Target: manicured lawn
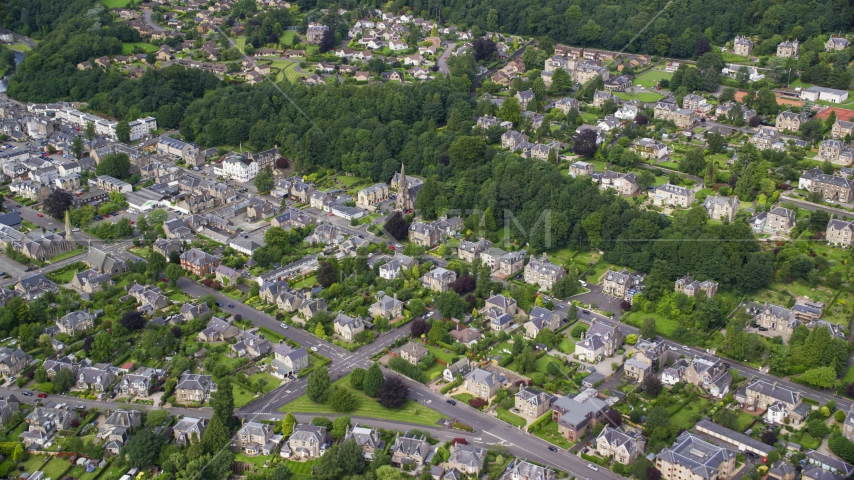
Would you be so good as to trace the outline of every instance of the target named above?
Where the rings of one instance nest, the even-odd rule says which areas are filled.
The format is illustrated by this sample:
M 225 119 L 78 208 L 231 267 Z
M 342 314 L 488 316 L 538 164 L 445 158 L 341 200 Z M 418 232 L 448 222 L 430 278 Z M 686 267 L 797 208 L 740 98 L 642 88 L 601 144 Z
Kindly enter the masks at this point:
M 99 477 L 99 480 L 118 480 L 129 468 L 126 466 L 120 467 L 116 465 L 112 465 L 106 468 L 108 469 Z M 93 477 L 100 470 L 96 470 L 92 475 Z M 83 476 L 85 478 L 89 473 Z
M 654 88 L 659 81 L 663 79 L 668 79 L 669 81 L 673 74 L 658 70 L 651 70 L 634 79 L 633 83 L 642 85 L 643 87 L 650 88 Z
M 300 78 L 308 75 L 309 74 L 299 72 L 295 69 L 299 66 L 297 63 L 292 63 L 284 68 L 283 71 L 284 77 L 288 80 L 292 82 Z
M 744 432 L 748 427 L 751 424 L 756 420 L 756 417 L 746 412 L 741 411 L 738 415 L 736 425 L 736 430 L 740 432 Z
M 128 249 L 129 252 L 135 255 L 140 258 L 145 259 L 147 259 L 151 252 L 151 249 L 148 247 L 141 247 L 143 248 Z
M 292 288 L 296 290 L 303 288 L 311 287 L 317 283 L 317 275 L 312 275 L 292 285 Z
M 547 374 L 547 368 L 550 363 L 556 363 L 563 371 L 563 366 L 561 361 L 549 355 L 544 355 L 536 361 L 534 366 L 535 370 L 542 373 Z
M 39 469 L 45 461 L 45 457 L 38 455 L 30 455 L 28 459 L 21 464 L 25 467 L 25 472 L 32 473 Z
M 103 3 L 109 8 L 117 8 L 126 7 L 130 2 L 130 0 L 102 0 L 102 4 Z
M 22 43 L 14 43 L 16 44 L 9 45 L 8 48 L 9 48 L 16 51 L 23 52 L 28 52 L 32 49 L 26 44 Z
M 62 260 L 79 255 L 87 251 L 85 247 L 79 247 L 74 250 L 58 255 L 50 259 L 50 263 L 56 263 Z
M 557 423 L 550 419 L 540 426 L 538 430 L 531 432 L 538 437 L 543 439 L 561 448 L 566 449 L 570 448 L 573 445 L 569 441 L 558 432 L 558 427 Z
M 46 477 L 53 479 L 57 479 L 61 478 L 62 474 L 70 467 L 70 463 L 66 460 L 63 460 L 58 458 L 54 458 L 47 463 L 42 469 Z
M 297 32 L 292 30 L 288 30 L 283 32 L 280 36 L 280 43 L 289 45 L 294 43 L 293 41 L 297 34 Z
M 843 383 L 848 384 L 854 382 L 854 365 L 847 370 L 847 371 L 843 379 Z
M 441 347 L 427 346 L 428 350 L 438 359 L 450 364 L 452 363 L 454 358 L 457 357 L 454 353 L 450 351 L 446 352 Z
M 575 341 L 570 338 L 564 338 L 560 343 L 558 347 L 559 351 L 564 352 L 562 353 L 570 354 L 574 353 L 575 347 Z
M 515 414 L 506 409 L 501 408 L 497 408 L 496 411 L 498 418 L 512 425 L 519 427 L 524 427 L 527 425 L 527 421 L 522 417 Z
M 462 403 L 468 403 L 468 401 L 476 397 L 468 393 L 459 393 L 461 394 L 454 395 L 451 397 Z
M 267 380 L 267 384 L 262 391 L 264 394 L 268 393 L 276 388 L 280 386 L 281 380 L 278 379 L 270 374 L 261 372 L 255 374 L 248 377 L 249 381 L 254 385 L 258 380 L 263 379 Z
M 240 52 L 243 52 L 246 43 L 246 39 L 245 36 L 240 36 L 235 39 L 235 45 Z
M 137 47 L 143 49 L 147 53 L 157 51 L 158 47 L 144 42 L 124 42 L 122 48 L 122 52 L 124 55 L 128 55 L 134 52 L 134 48 Z
M 245 405 L 251 401 L 256 397 L 253 392 L 249 391 L 244 387 L 233 382 L 232 387 L 235 407 L 240 407 Z
M 181 292 L 177 292 L 168 296 L 169 299 L 173 301 L 184 302 L 188 302 L 191 300 L 188 296 Z
M 618 92 L 614 95 L 625 100 L 629 100 L 636 99 L 641 102 L 646 103 L 655 102 L 665 97 L 661 95 L 654 93 L 646 92 L 634 94 L 621 92 Z
M 645 318 L 650 317 L 654 318 L 656 322 L 657 332 L 662 335 L 670 337 L 679 325 L 678 321 L 668 319 L 655 313 L 633 312 L 627 316 L 621 317 L 621 322 L 633 325 L 639 328 L 642 326 L 643 320 Z
M 312 471 L 312 467 L 316 464 L 316 460 L 308 460 L 304 462 L 298 462 L 289 460 L 285 463 L 288 468 L 293 474 L 304 475 L 310 475 Z M 296 33 L 294 32 L 287 32 L 290 33 Z
M 722 56 L 724 61 L 728 63 L 749 63 L 749 58 L 745 57 L 729 52 L 722 52 Z
M 437 412 L 411 400 L 407 401 L 400 409 L 389 409 L 381 406 L 377 400 L 367 397 L 363 392 L 352 389 L 349 385 L 349 374 L 336 381 L 333 385 L 351 390 L 357 398 L 357 407 L 347 414 L 352 416 L 369 418 L 384 419 L 392 421 L 401 421 L 432 426 L 445 417 Z M 279 411 L 285 412 L 315 414 L 333 414 L 337 413 L 327 404 L 317 404 L 304 395 L 280 408 Z
M 235 461 L 238 462 L 250 463 L 254 465 L 259 468 L 263 467 L 264 463 L 272 458 L 271 456 L 255 455 L 257 456 L 249 456 L 242 452 L 239 452 L 235 457 Z
M 69 269 L 58 272 L 52 272 L 47 276 L 55 282 L 60 283 L 70 283 L 76 273 L 78 273 L 76 269 Z
M 688 430 L 690 430 L 694 425 L 693 417 L 706 408 L 707 405 L 705 401 L 698 400 L 698 403 L 689 403 L 680 409 L 680 410 L 670 417 L 671 423 L 676 426 Z
M 490 350 L 489 356 L 500 355 L 504 356 L 511 355 L 503 350 L 506 350 L 512 352 L 512 344 L 506 341 L 497 345 Z

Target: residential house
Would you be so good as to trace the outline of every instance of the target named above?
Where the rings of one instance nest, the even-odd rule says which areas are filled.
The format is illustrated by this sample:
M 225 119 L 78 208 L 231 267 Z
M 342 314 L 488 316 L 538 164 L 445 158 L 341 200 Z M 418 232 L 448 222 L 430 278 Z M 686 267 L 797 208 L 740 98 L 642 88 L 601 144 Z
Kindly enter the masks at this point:
M 361 427 L 357 422 L 353 428 L 348 427 L 347 432 L 341 442 L 342 443 L 352 440 L 362 448 L 363 455 L 366 461 L 372 461 L 374 452 L 378 450 L 384 450 L 386 443 L 380 437 L 379 430 L 376 428 Z
M 847 136 L 854 137 L 854 122 L 850 121 L 846 121 L 837 119 L 833 125 L 831 129 L 831 134 L 832 138 L 837 139 L 843 139 Z
M 545 254 L 538 261 L 532 257 L 529 263 L 525 266 L 524 273 L 524 279 L 527 284 L 538 284 L 541 290 L 552 290 L 556 282 L 560 280 L 566 276 L 566 271 L 563 266 L 553 264 L 547 258 Z
M 541 330 L 547 330 L 556 331 L 560 325 L 560 316 L 556 313 L 541 307 L 534 307 L 529 314 L 529 320 L 524 324 L 525 332 L 525 336 L 530 339 L 535 339 Z
M 187 446 L 193 443 L 200 441 L 208 422 L 207 419 L 203 419 L 190 417 L 184 417 L 179 420 L 173 428 L 173 436 L 177 445 L 182 446 Z
M 736 36 L 734 40 L 733 49 L 733 54 L 749 58 L 754 46 L 754 42 L 746 37 L 742 36 Z
M 810 324 L 819 320 L 823 314 L 826 304 L 820 301 L 814 301 L 807 297 L 802 296 L 800 297 L 796 297 L 795 302 L 792 308 L 792 311 L 797 319 L 807 324 Z
M 657 142 L 655 140 L 647 138 L 642 138 L 632 143 L 631 149 L 641 157 L 648 159 L 660 159 L 669 154 L 670 153 L 669 148 L 665 144 Z
M 502 148 L 513 150 L 521 149 L 524 145 L 528 143 L 528 136 L 522 133 L 518 132 L 514 130 L 508 130 L 502 134 L 501 139 L 501 144 Z
M 692 189 L 667 183 L 659 186 L 655 189 L 655 194 L 653 198 L 653 205 L 660 206 L 689 208 L 694 200 L 694 193 Z
M 403 315 L 403 302 L 384 294 L 382 294 L 375 303 L 371 305 L 370 310 L 371 315 L 376 318 L 379 317 L 390 319 Z
M 507 278 L 519 271 L 524 267 L 525 263 L 526 252 L 522 249 L 521 251 L 509 252 L 498 259 L 498 273 L 493 272 L 493 274 L 503 276 L 503 278 Z
M 32 358 L 32 356 L 27 354 L 22 350 L 18 348 L 0 347 L 0 373 L 7 380 L 12 376 L 16 375 L 25 369 Z
M 209 321 L 207 327 L 198 334 L 198 339 L 203 342 L 213 343 L 216 342 L 223 342 L 235 337 L 239 334 L 239 330 L 229 322 L 219 317 L 212 317 Z
M 421 222 L 414 222 L 410 227 L 408 233 L 409 240 L 417 245 L 422 246 L 427 248 L 431 248 L 438 244 L 442 237 L 441 233 L 438 228 L 432 224 Z
M 412 470 L 416 470 L 423 465 L 430 451 L 430 445 L 424 436 L 413 434 L 406 432 L 403 436 L 397 435 L 394 444 L 389 448 L 389 452 L 392 456 L 391 463 L 395 466 L 402 467 L 409 466 Z
M 797 39 L 793 41 L 784 41 L 777 45 L 777 56 L 785 58 L 794 58 L 798 57 L 799 53 L 799 49 L 800 45 Z
M 457 277 L 455 272 L 438 266 L 421 277 L 421 281 L 424 286 L 432 290 L 439 292 L 446 292 L 451 288 L 450 284 L 456 281 Z
M 476 368 L 464 377 L 464 386 L 467 392 L 475 396 L 488 400 L 492 398 L 501 386 L 501 380 L 496 373 L 478 368 Z
M 8 426 L 11 419 L 14 414 L 20 411 L 20 402 L 14 394 L 10 394 L 4 398 L 0 398 L 0 425 Z
M 113 383 L 116 379 L 115 374 L 108 368 L 103 368 L 92 366 L 81 368 L 78 372 L 78 376 L 76 388 L 82 390 L 93 390 L 99 392 L 106 391 Z
M 794 211 L 781 207 L 774 207 L 768 214 L 764 229 L 774 233 L 788 233 L 795 226 L 796 216 Z
M 447 366 L 443 371 L 443 377 L 446 381 L 451 382 L 455 380 L 457 376 L 464 378 L 471 370 L 471 362 L 465 357 L 452 364 Z
M 297 424 L 281 451 L 280 456 L 284 458 L 301 459 L 310 459 L 320 457 L 325 451 L 327 439 L 327 432 L 326 427 L 307 424 Z
M 595 168 L 593 164 L 580 161 L 570 164 L 569 175 L 575 178 L 582 176 L 589 176 L 595 174 Z
M 156 379 L 153 369 L 141 367 L 135 374 L 126 373 L 120 382 L 121 392 L 126 395 L 133 396 L 142 396 L 144 397 L 149 395 Z
M 778 114 L 775 125 L 778 130 L 783 131 L 798 132 L 803 124 L 808 120 L 808 114 L 805 110 L 798 113 L 791 112 L 791 108 Z
M 754 317 L 754 322 L 760 326 L 771 330 L 789 334 L 793 333 L 795 328 L 800 324 L 793 311 L 776 305 L 771 304 L 766 302 L 756 317 Z
M 520 414 L 531 420 L 536 420 L 546 413 L 551 408 L 552 396 L 545 392 L 527 387 L 522 387 L 515 395 L 515 408 L 519 410 Z
M 417 365 L 421 360 L 431 352 L 418 341 L 411 341 L 400 348 L 400 357 L 413 365 Z
M 334 329 L 334 333 L 339 336 L 347 342 L 353 342 L 357 334 L 365 330 L 365 322 L 360 315 L 354 318 L 344 314 L 340 310 L 333 323 Z
M 847 39 L 842 37 L 832 36 L 825 44 L 826 51 L 830 52 L 837 51 L 841 51 L 847 48 L 851 44 Z
M 127 271 L 126 261 L 118 259 L 99 249 L 95 248 L 90 248 L 85 261 L 84 262 L 89 267 L 98 271 L 98 272 L 111 275 L 118 275 Z
M 531 101 L 535 99 L 535 95 L 531 89 L 516 92 L 515 97 L 519 102 L 523 111 L 528 109 L 527 107 Z
M 212 273 L 220 265 L 220 259 L 197 248 L 194 248 L 181 254 L 180 259 L 181 267 L 193 274 L 202 277 Z
M 732 222 L 740 206 L 740 202 L 736 196 L 729 197 L 718 195 L 711 195 L 706 197 L 703 205 L 706 210 L 709 217 L 714 220 Z
M 178 403 L 201 403 L 210 399 L 212 393 L 216 393 L 216 385 L 213 381 L 211 375 L 195 374 L 191 374 L 188 372 L 184 372 L 177 383 L 175 393 Z
M 263 423 L 253 420 L 244 423 L 237 433 L 236 438 L 236 446 L 246 454 L 251 456 L 260 454 L 264 446 L 266 446 L 273 436 L 273 425 L 268 423 Z
M 630 297 L 635 290 L 642 288 L 642 286 L 645 275 L 638 273 L 630 273 L 626 268 L 619 272 L 609 269 L 604 276 L 602 287 L 602 292 L 620 298 Z
M 458 256 L 463 260 L 469 263 L 474 263 L 474 260 L 479 257 L 481 253 L 492 247 L 492 243 L 489 241 L 482 238 L 475 242 L 467 241 L 463 240 L 458 248 Z
M 554 470 L 547 466 L 536 465 L 525 460 L 513 460 L 507 468 L 507 472 L 500 478 L 503 480 L 554 480 L 557 478 Z
M 610 100 L 617 102 L 618 100 L 611 91 L 603 91 L 595 90 L 592 103 L 594 107 L 598 108 L 602 108 L 606 101 Z
M 828 175 L 814 169 L 803 174 L 804 182 L 799 181 L 799 188 L 802 182 L 808 186 L 807 190 L 811 192 L 820 192 L 825 199 L 838 202 L 845 203 L 851 202 L 854 198 L 854 190 L 852 181 L 842 176 Z
M 252 360 L 269 353 L 272 349 L 272 345 L 270 341 L 265 338 L 263 334 L 257 334 L 250 331 L 242 331 L 237 338 L 237 342 L 231 345 L 232 352 L 238 357 L 245 357 Z
M 674 291 L 678 293 L 683 293 L 690 297 L 695 297 L 699 292 L 703 292 L 707 298 L 711 298 L 715 296 L 718 288 L 718 283 L 710 280 L 706 280 L 702 282 L 692 279 L 691 275 L 686 275 L 686 276 L 679 278 L 675 283 Z
M 776 143 L 780 141 L 780 131 L 776 128 L 768 126 L 761 126 L 750 140 L 759 150 L 763 150 L 770 149 Z
M 639 186 L 637 180 L 637 176 L 633 173 L 623 173 L 607 170 L 603 173 L 595 172 L 591 176 L 594 182 L 599 183 L 600 190 L 606 190 L 612 187 L 619 195 L 629 196 L 634 195 L 638 192 Z
M 624 368 L 625 376 L 636 379 L 639 383 L 658 370 L 666 355 L 667 349 L 667 345 L 662 341 L 658 342 L 640 339 L 635 346 L 634 354 L 625 361 Z
M 133 430 L 140 427 L 142 423 L 141 413 L 136 410 L 130 410 L 118 409 L 111 413 L 99 429 L 95 439 L 104 441 L 104 448 L 113 455 L 117 455 L 121 449 L 128 441 Z
M 599 456 L 606 458 L 612 458 L 617 462 L 624 465 L 628 465 L 632 463 L 640 456 L 642 456 L 645 449 L 645 438 L 641 434 L 634 430 L 624 431 L 619 427 L 612 427 L 607 424 L 597 438 L 596 443 L 596 449 Z
M 483 470 L 487 452 L 485 448 L 481 448 L 457 442 L 453 444 L 450 456 L 448 460 L 448 468 L 461 472 L 474 478 L 478 478 Z
M 309 358 L 307 350 L 303 347 L 294 349 L 286 344 L 277 344 L 273 346 L 274 357 L 271 363 L 272 375 L 283 380 L 297 374 L 300 370 L 309 366 Z
M 719 358 L 708 355 L 700 355 L 691 360 L 685 370 L 683 380 L 702 389 L 712 395 L 718 398 L 722 398 L 728 393 L 732 378 L 723 362 Z
M 552 403 L 552 418 L 558 425 L 558 432 L 570 442 L 578 441 L 585 436 L 588 430 L 593 428 L 604 419 L 604 415 L 608 410 L 608 404 L 597 397 L 598 393 L 592 387 L 573 397 L 567 396 L 559 398 Z
M 88 311 L 73 311 L 75 312 L 70 312 L 57 320 L 56 324 L 60 332 L 73 337 L 78 334 L 88 331 L 94 327 L 95 314 Z
M 826 238 L 829 244 L 846 248 L 850 247 L 852 245 L 854 238 L 854 221 L 831 219 L 826 229 Z
M 743 398 L 737 395 L 736 399 L 746 405 L 749 410 L 765 410 L 765 420 L 770 423 L 783 424 L 787 416 L 792 423 L 797 424 L 802 422 L 811 409 L 808 404 L 802 404 L 802 396 L 800 392 L 779 386 L 776 381 L 772 384 L 762 380 L 757 380 L 745 387 Z
M 575 358 L 592 363 L 601 361 L 606 358 L 613 356 L 622 344 L 622 333 L 616 326 L 612 326 L 599 322 L 593 321 L 587 331 L 576 344 Z
M 736 452 L 712 444 L 687 431 L 678 436 L 673 446 L 664 449 L 655 456 L 655 466 L 661 473 L 664 480 L 720 480 L 730 478 L 735 469 Z

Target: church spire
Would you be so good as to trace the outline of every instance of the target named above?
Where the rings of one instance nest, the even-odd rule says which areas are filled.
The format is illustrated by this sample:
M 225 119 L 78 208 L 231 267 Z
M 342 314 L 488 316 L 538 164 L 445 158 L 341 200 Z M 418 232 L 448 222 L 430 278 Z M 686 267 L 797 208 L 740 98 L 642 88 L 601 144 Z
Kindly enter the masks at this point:
M 69 241 L 73 241 L 73 234 L 70 219 L 69 210 L 66 210 L 65 215 L 65 239 Z
M 405 211 L 410 210 L 414 210 L 414 202 L 410 195 L 410 189 L 405 174 L 405 167 L 402 162 L 400 174 L 398 178 L 396 206 L 396 210 Z

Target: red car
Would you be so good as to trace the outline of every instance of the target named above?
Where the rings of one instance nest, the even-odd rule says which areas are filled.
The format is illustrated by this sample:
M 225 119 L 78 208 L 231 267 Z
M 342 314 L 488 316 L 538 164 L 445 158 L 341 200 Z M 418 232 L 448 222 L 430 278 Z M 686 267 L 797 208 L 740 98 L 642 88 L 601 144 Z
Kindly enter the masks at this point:
M 110 216 L 109 214 L 105 214 L 104 217 L 105 218 L 109 218 Z
M 135 221 L 130 221 L 130 224 L 133 225 L 135 224 Z
M 39 213 L 36 215 L 39 217 L 43 217 L 43 214 Z
M 36 396 L 39 398 L 47 398 L 47 394 L 43 393 L 40 393 Z

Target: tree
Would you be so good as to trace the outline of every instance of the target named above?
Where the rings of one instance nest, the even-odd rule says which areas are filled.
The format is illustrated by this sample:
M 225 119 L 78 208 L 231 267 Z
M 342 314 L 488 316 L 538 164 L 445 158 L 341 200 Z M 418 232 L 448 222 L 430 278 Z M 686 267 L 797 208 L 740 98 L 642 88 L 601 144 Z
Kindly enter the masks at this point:
M 809 142 L 817 142 L 823 137 L 824 131 L 824 127 L 819 119 L 813 119 L 804 123 L 801 127 L 801 138 Z
M 384 378 L 382 371 L 377 363 L 373 363 L 366 372 L 363 383 L 363 390 L 366 395 L 373 398 L 379 397 Z
M 288 412 L 281 422 L 281 430 L 282 434 L 286 436 L 293 432 L 294 427 L 298 422 L 294 415 L 290 412 Z
M 350 386 L 358 390 L 363 390 L 363 384 L 366 372 L 366 370 L 358 367 L 355 367 L 351 373 L 350 378 Z
M 657 334 L 655 318 L 651 317 L 646 317 L 643 321 L 642 325 L 639 331 L 639 334 L 641 338 L 650 340 L 654 340 Z
M 380 403 L 383 407 L 390 408 L 398 408 L 405 404 L 409 393 L 409 389 L 403 381 L 398 376 L 390 376 L 383 379 L 380 395 Z
M 158 458 L 163 442 L 163 438 L 159 435 L 155 434 L 152 430 L 146 428 L 135 433 L 131 436 L 123 450 L 123 454 L 125 454 L 132 465 L 140 468 L 155 464 Z
M 574 85 L 571 77 L 568 72 L 562 69 L 558 69 L 553 72 L 551 89 L 557 93 L 564 93 L 568 92 L 572 90 Z
M 573 151 L 577 154 L 588 157 L 592 157 L 598 148 L 597 139 L 597 135 L 595 131 L 591 129 L 583 129 L 580 133 L 576 133 L 573 138 Z
M 737 424 L 738 414 L 734 411 L 730 409 L 722 409 L 716 418 L 716 422 L 722 426 L 726 428 L 733 429 L 737 428 Z
M 445 318 L 453 318 L 462 319 L 471 308 L 468 303 L 464 300 L 456 293 L 452 291 L 440 293 L 435 301 L 437 308 L 442 316 Z
M 75 380 L 74 376 L 71 370 L 66 369 L 62 369 L 55 374 L 53 379 L 54 389 L 56 393 L 61 393 L 66 391 L 74 384 Z
M 700 148 L 692 148 L 687 153 L 683 159 L 679 163 L 680 170 L 691 175 L 701 175 L 705 169 L 706 163 L 703 156 L 703 150 Z
M 165 257 L 161 254 L 157 252 L 152 250 L 149 255 L 147 261 L 147 272 L 150 278 L 155 281 L 160 278 L 161 273 L 165 270 L 167 263 Z
M 334 49 L 336 45 L 335 37 L 334 33 L 331 28 L 327 28 L 323 33 L 318 45 L 320 53 L 325 53 L 329 51 Z
M 362 451 L 362 447 L 356 443 L 355 439 L 351 439 L 339 446 L 338 457 L 338 462 L 344 472 L 349 475 L 359 475 L 365 472 L 366 466 L 364 455 Z
M 344 413 L 349 412 L 355 409 L 357 405 L 357 402 L 356 398 L 350 390 L 346 388 L 334 388 L 329 396 L 330 401 L 330 405 L 335 411 Z
M 119 142 L 126 143 L 130 143 L 131 139 L 130 137 L 131 133 L 131 128 L 128 122 L 124 120 L 118 122 L 116 126 L 116 136 Z
M 486 150 L 486 142 L 482 136 L 461 136 L 454 140 L 447 151 L 450 158 L 452 166 L 459 169 L 468 169 L 482 161 Z
M 75 137 L 72 142 L 71 151 L 75 158 L 79 160 L 82 156 L 84 147 L 83 141 L 81 137 Z
M 71 194 L 61 189 L 57 189 L 52 191 L 44 201 L 43 204 L 43 209 L 45 213 L 54 218 L 59 219 L 63 219 L 65 214 L 73 204 L 73 198 Z
M 120 320 L 120 325 L 126 329 L 132 331 L 139 330 L 145 327 L 146 321 L 141 312 L 137 311 L 131 311 L 125 313 Z
M 213 417 L 216 417 L 222 424 L 229 431 L 235 427 L 238 421 L 234 414 L 234 402 L 231 378 L 227 376 L 219 380 L 217 391 L 211 395 L 211 405 L 213 409 Z
M 177 287 L 178 280 L 182 277 L 183 273 L 183 269 L 178 264 L 170 263 L 166 266 L 165 275 L 169 282 L 170 286 L 173 288 Z
M 768 445 L 774 445 L 777 441 L 777 434 L 772 428 L 763 432 L 760 437 L 762 442 Z
M 329 398 L 330 380 L 328 370 L 326 366 L 322 366 L 316 369 L 309 375 L 306 391 L 307 396 L 316 403 L 321 404 L 326 403 Z
M 395 240 L 401 241 L 407 239 L 408 233 L 409 225 L 404 218 L 402 212 L 398 211 L 394 211 L 388 218 L 383 227 L 383 231 Z
M 810 229 L 815 232 L 824 231 L 826 228 L 830 220 L 830 214 L 823 210 L 817 210 L 810 213 Z
M 123 180 L 127 179 L 130 175 L 130 160 L 127 154 L 123 153 L 112 153 L 105 156 L 98 164 L 96 168 L 96 175 L 106 175 Z
M 484 61 L 489 60 L 497 53 L 497 46 L 489 37 L 480 37 L 473 42 L 474 57 L 476 61 Z
M 337 418 L 332 421 L 332 426 L 331 433 L 333 437 L 338 440 L 343 439 L 347 432 L 350 427 L 350 417 L 346 416 L 342 416 Z
M 264 194 L 269 193 L 272 189 L 275 183 L 273 175 L 271 168 L 268 166 L 264 168 L 264 169 L 257 173 L 253 181 L 253 185 L 257 188 L 259 194 Z
M 517 124 L 521 119 L 522 109 L 518 100 L 514 96 L 506 98 L 499 109 L 498 115 L 502 120 L 511 122 Z
M 326 451 L 317 462 L 312 473 L 312 477 L 322 480 L 338 480 L 342 475 L 342 469 L 339 464 L 338 459 L 338 445 L 333 445 L 333 447 L 326 450 Z
M 426 322 L 423 318 L 416 318 L 411 324 L 410 330 L 411 338 L 419 339 L 429 331 L 429 327 Z
M 642 384 L 645 392 L 651 396 L 656 397 L 661 393 L 663 387 L 661 382 L 659 378 L 653 375 L 647 375 Z
M 108 332 L 103 330 L 95 335 L 93 343 L 89 353 L 90 358 L 97 362 L 101 362 L 107 360 L 112 353 L 112 340 Z
M 83 135 L 87 140 L 92 141 L 95 137 L 96 135 L 94 123 L 90 122 L 87 122 L 86 126 L 85 126 Z
M 324 288 L 329 288 L 338 278 L 338 273 L 336 268 L 331 262 L 327 261 L 323 261 L 320 265 L 317 275 L 317 279 L 319 284 Z

